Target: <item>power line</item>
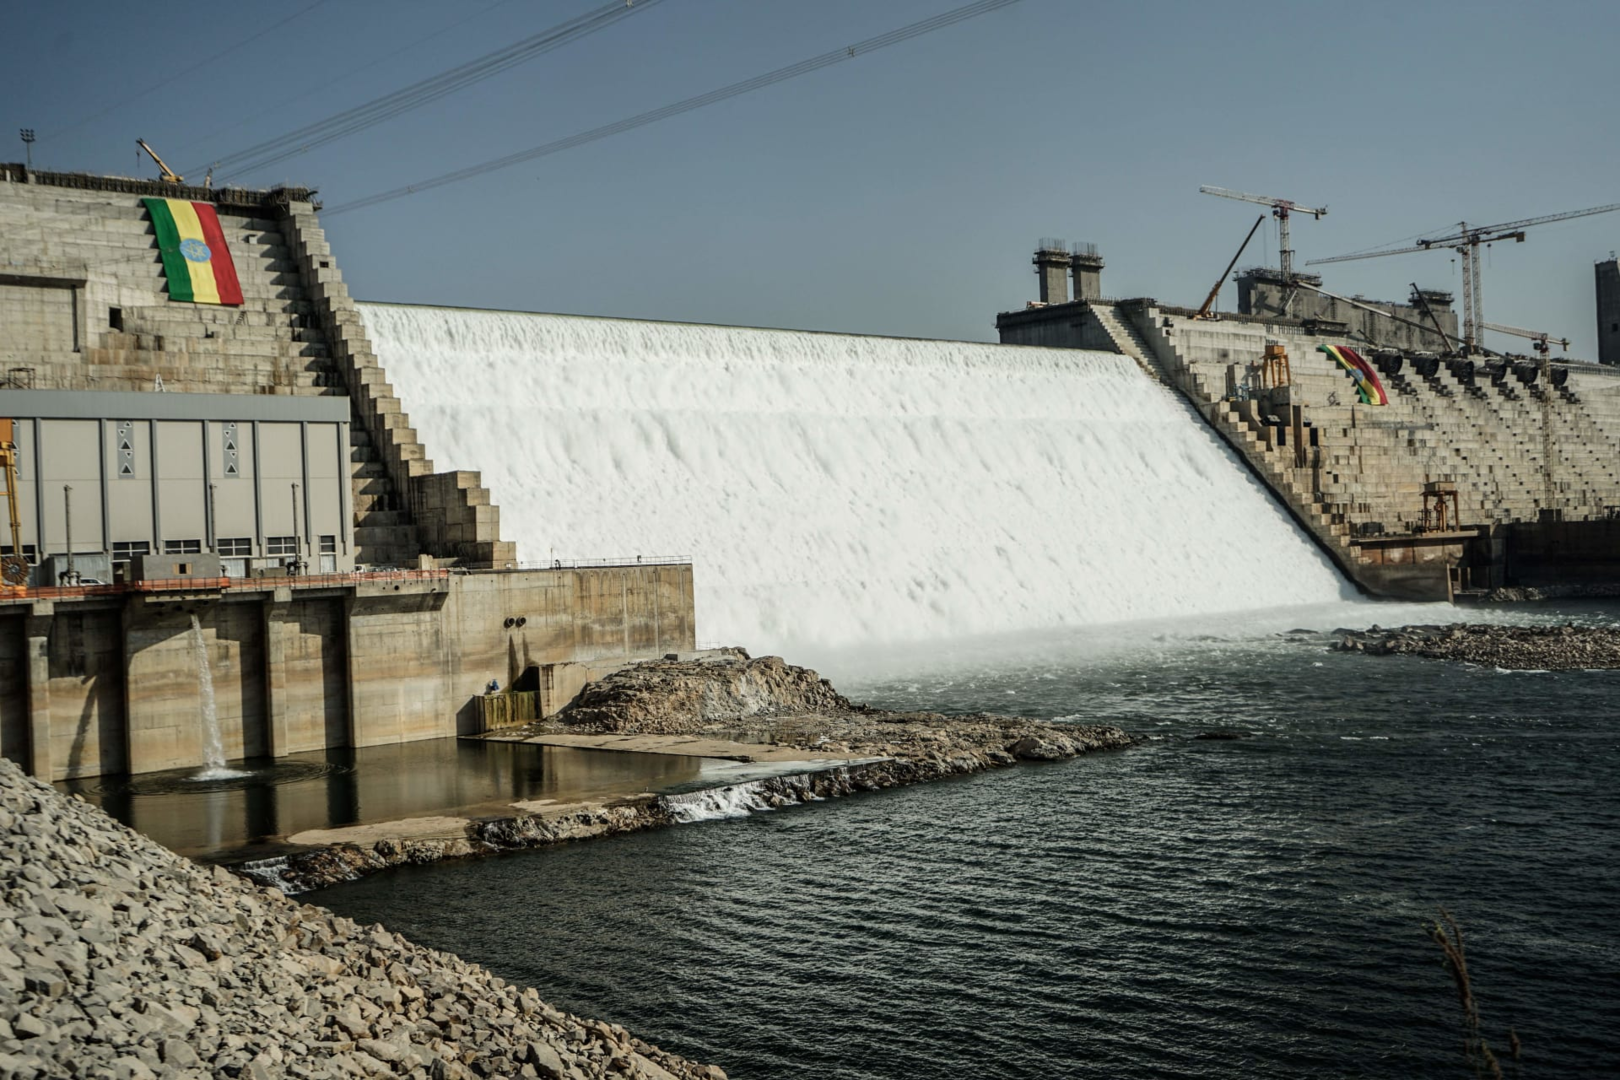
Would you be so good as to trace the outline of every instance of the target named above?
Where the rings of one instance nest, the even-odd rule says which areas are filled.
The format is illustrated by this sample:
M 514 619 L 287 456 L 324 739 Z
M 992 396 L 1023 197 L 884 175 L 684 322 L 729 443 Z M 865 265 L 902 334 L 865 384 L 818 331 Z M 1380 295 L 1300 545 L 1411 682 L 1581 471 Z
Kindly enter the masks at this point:
M 407 196 L 578 147 L 804 75 L 1010 5 L 1019 0 L 981 0 L 863 41 L 700 95 L 525 150 L 391 190 L 348 202 L 323 212 L 328 217 Z
M 513 0 L 495 0 L 493 2 L 373 60 L 360 66 L 348 68 L 340 75 L 314 86 L 302 93 L 286 99 L 277 99 L 263 110 L 235 120 L 231 123 L 207 135 L 189 141 L 170 150 L 177 155 L 272 113 L 283 112 L 287 106 L 318 94 L 419 46 L 435 39 L 508 3 Z
M 132 95 L 125 96 L 98 112 L 57 131 L 54 137 L 58 138 L 194 73 L 224 57 L 300 18 L 324 4 L 327 0 L 316 0 L 310 4 L 284 19 L 228 47 L 200 62 L 176 73 L 147 88 Z
M 391 93 L 217 160 L 215 168 L 224 167 L 223 180 L 259 169 L 365 129 L 487 79 L 503 71 L 610 26 L 624 18 L 658 4 L 662 0 L 614 0 L 608 4 L 513 44 Z

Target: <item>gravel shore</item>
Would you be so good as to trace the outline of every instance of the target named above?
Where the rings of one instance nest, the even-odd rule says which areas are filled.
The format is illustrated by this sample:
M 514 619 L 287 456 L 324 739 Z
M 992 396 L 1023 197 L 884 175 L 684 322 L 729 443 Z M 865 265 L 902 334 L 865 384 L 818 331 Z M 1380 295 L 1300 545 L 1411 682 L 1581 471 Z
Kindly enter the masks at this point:
M 1387 629 L 1375 626 L 1367 631 L 1335 630 L 1331 649 L 1379 655 L 1413 655 L 1427 658 L 1460 661 L 1512 670 L 1563 670 L 1620 668 L 1620 629 L 1568 625 L 1521 627 L 1456 623 L 1448 625 L 1418 625 Z
M 724 1080 L 725 1072 L 665 1053 L 612 1024 L 575 1017 L 455 956 L 422 948 L 377 926 L 364 927 L 217 868 L 205 869 L 136 834 L 96 809 L 23 775 L 11 761 L 0 760 L 0 865 L 6 890 L 0 898 L 0 1076 L 17 1080 L 95 1077 L 134 1080 L 157 1077 L 343 1080 L 353 1077 L 468 1078 Z

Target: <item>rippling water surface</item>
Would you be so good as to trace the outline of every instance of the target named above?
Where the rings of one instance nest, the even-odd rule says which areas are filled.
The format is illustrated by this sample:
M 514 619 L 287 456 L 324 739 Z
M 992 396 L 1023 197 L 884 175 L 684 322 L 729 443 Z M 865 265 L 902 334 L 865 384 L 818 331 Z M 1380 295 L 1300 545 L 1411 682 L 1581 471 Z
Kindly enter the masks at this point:
M 576 1012 L 610 1018 L 669 1049 L 723 1065 L 733 1077 L 1240 1077 L 1465 1075 L 1454 992 L 1422 925 L 1443 904 L 1462 921 L 1487 1036 L 1500 1047 L 1511 1025 L 1524 1041 L 1526 1077 L 1614 1075 L 1620 943 L 1620 743 L 1612 704 L 1620 672 L 1509 674 L 1490 669 L 1327 653 L 1320 638 L 1241 633 L 1139 639 L 1127 648 L 1057 637 L 972 664 L 928 665 L 852 688 L 874 703 L 1116 722 L 1149 740 L 1128 751 L 469 864 L 406 868 L 319 894 L 315 901 L 481 962 Z M 1250 733 L 1234 742 L 1190 738 L 1214 727 Z

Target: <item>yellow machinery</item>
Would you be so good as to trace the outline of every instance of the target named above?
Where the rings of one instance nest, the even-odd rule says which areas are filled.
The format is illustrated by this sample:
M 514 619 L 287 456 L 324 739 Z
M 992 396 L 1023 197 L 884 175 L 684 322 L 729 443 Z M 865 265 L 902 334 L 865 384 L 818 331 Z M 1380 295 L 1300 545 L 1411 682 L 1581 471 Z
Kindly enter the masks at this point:
M 161 181 L 177 185 L 181 184 L 184 178 L 174 173 L 163 160 L 144 140 L 137 138 L 137 145 L 148 154 L 161 170 Z
M 13 419 L 0 419 L 0 480 L 4 485 L 4 495 L 9 518 L 10 534 L 10 553 L 0 556 L 0 588 L 10 589 L 26 587 L 30 568 L 22 552 L 20 516 L 17 495 L 17 451 L 13 429 Z

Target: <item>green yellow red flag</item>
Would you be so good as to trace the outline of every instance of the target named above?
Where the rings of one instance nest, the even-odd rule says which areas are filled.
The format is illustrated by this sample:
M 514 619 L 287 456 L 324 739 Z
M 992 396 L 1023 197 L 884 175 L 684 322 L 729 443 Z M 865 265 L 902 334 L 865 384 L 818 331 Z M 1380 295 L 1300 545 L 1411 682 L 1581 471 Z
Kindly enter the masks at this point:
M 143 198 L 157 236 L 171 300 L 228 305 L 242 305 L 243 297 L 232 259 L 213 206 L 208 203 L 166 198 Z

